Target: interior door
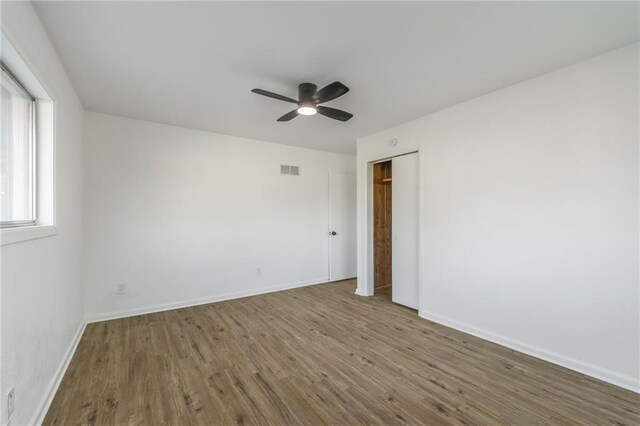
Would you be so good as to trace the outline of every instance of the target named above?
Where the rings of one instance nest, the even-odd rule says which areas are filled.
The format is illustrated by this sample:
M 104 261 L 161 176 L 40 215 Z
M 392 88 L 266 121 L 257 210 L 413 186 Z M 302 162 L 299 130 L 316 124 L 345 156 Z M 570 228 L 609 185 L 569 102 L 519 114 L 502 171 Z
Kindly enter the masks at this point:
M 354 277 L 357 275 L 356 258 L 357 249 L 356 244 L 356 219 L 356 176 L 352 174 L 338 173 L 331 173 L 330 178 L 330 225 L 329 233 L 330 243 L 330 257 L 329 272 L 330 282 Z
M 414 309 L 418 309 L 418 195 L 418 154 L 414 153 L 393 158 L 392 165 L 392 301 Z

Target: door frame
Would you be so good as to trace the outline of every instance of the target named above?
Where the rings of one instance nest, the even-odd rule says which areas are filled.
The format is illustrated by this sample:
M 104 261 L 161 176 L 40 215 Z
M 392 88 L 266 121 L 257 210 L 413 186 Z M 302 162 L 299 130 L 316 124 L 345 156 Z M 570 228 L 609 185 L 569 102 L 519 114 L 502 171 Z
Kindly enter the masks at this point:
M 358 165 L 358 190 L 362 192 L 364 200 L 360 199 L 359 208 L 363 208 L 364 212 L 359 212 L 358 218 L 365 218 L 364 223 L 359 224 L 361 235 L 358 241 L 358 259 L 359 265 L 358 286 L 355 293 L 361 296 L 374 296 L 374 248 L 373 239 L 374 225 L 373 216 L 374 212 L 373 199 L 373 164 L 390 160 L 396 157 L 417 153 L 418 157 L 418 180 L 417 184 L 418 190 L 418 269 L 417 273 L 418 279 L 418 313 L 422 312 L 422 304 L 424 288 L 423 258 L 424 252 L 424 201 L 423 190 L 424 186 L 423 153 L 418 146 L 371 156 L 360 161 Z
M 332 183 L 332 175 L 337 174 L 341 174 L 353 176 L 356 178 L 356 250 L 357 248 L 357 198 L 357 173 L 342 172 L 330 171 L 328 174 L 328 215 L 327 220 L 328 256 L 328 267 L 327 271 L 328 277 L 328 282 L 334 282 L 332 275 L 332 243 L 333 241 L 331 233 L 333 231 L 332 214 L 332 190 L 333 192 Z M 342 278 L 338 281 L 355 278 L 357 277 L 358 263 L 358 257 L 356 253 L 356 276 L 346 278 Z

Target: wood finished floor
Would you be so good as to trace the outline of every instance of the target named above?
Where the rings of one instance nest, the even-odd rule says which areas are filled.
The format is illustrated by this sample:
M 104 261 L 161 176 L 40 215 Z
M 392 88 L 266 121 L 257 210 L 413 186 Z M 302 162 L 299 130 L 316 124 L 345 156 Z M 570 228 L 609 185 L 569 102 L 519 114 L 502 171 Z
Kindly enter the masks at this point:
M 390 303 L 384 296 L 365 298 L 354 295 L 355 281 L 351 280 L 88 325 L 46 418 L 44 425 L 109 424 L 146 424 L 150 425 L 215 424 L 519 424 L 640 424 L 639 395 L 417 317 L 416 312 Z

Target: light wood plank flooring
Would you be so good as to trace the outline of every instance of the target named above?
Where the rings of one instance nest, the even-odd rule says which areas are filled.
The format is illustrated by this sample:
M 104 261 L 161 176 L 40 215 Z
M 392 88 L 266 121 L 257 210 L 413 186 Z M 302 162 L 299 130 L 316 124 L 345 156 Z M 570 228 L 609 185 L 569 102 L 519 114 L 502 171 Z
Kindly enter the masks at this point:
M 351 280 L 88 325 L 77 350 L 45 420 L 45 425 L 108 424 L 186 425 L 191 424 L 430 424 L 519 424 L 640 424 L 639 395 L 417 317 L 417 312 L 395 305 L 383 297 L 364 298 L 354 295 L 355 281 Z

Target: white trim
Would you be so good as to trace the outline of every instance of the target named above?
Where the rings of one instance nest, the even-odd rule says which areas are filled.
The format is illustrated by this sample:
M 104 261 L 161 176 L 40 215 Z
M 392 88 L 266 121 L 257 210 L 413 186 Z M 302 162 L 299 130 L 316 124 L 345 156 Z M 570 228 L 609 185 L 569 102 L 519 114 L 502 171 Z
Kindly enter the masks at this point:
M 0 33 L 2 48 L 2 60 L 10 70 L 20 81 L 30 95 L 37 99 L 53 99 L 53 92 L 50 86 L 42 81 L 36 76 L 45 75 L 42 73 L 33 71 L 37 69 L 22 56 L 6 34 L 2 32 Z
M 640 379 L 624 375 L 590 364 L 571 358 L 537 347 L 473 326 L 436 314 L 419 311 L 420 317 L 434 322 L 466 333 L 540 359 L 575 371 L 634 392 L 640 393 Z
M 334 226 L 332 220 L 332 211 L 333 207 L 332 202 L 333 193 L 332 178 L 337 175 L 342 175 L 347 177 L 354 177 L 356 180 L 356 230 L 355 228 L 356 236 L 356 248 L 358 239 L 357 232 L 357 173 L 330 171 L 328 175 L 329 200 L 328 201 L 329 208 L 328 215 L 328 228 L 327 237 L 329 242 L 328 259 L 329 282 L 335 282 L 350 279 L 353 277 L 348 277 L 334 278 L 333 273 L 332 257 L 333 243 L 335 240 L 331 234 L 334 230 Z M 356 252 L 356 276 L 357 278 L 358 261 L 358 257 Z
M 17 77 L 27 90 L 35 99 L 35 189 L 36 223 L 38 227 L 55 226 L 56 222 L 56 154 L 57 108 L 57 96 L 45 79 L 39 78 L 46 74 L 37 68 L 19 53 L 5 33 L 0 32 L 2 47 L 1 58 L 13 75 Z M 57 232 L 49 232 L 39 231 L 35 234 L 46 234 L 33 237 L 31 232 L 25 233 L 26 237 L 9 238 L 2 245 L 54 235 Z
M 327 229 L 328 251 L 328 276 L 330 281 L 332 274 L 332 238 L 331 234 L 332 228 L 332 220 L 331 222 L 332 214 L 332 207 L 331 203 L 332 195 L 332 187 L 331 183 L 332 179 L 332 173 L 330 170 L 327 174 L 328 184 L 328 206 Z
M 58 389 L 77 348 L 85 329 L 87 322 L 82 320 L 60 364 L 56 370 L 39 405 L 39 409 L 37 410 L 29 424 L 32 425 L 40 425 L 42 424 L 55 395 Z
M 318 279 L 290 284 L 252 290 L 229 293 L 218 295 L 175 302 L 153 305 L 144 307 L 106 313 L 90 315 L 86 317 L 86 323 L 92 323 L 147 314 L 207 304 L 229 300 L 286 290 L 313 285 L 329 283 L 328 277 L 324 277 Z
M 370 295 L 364 294 L 360 288 L 358 287 L 357 287 L 354 293 L 355 294 L 359 296 L 368 297 L 372 295 Z
M 378 160 L 366 163 L 366 179 L 365 183 L 366 193 L 365 221 L 366 227 L 365 241 L 366 255 L 366 275 L 363 281 L 365 287 L 361 291 L 363 295 L 368 296 L 374 295 L 375 291 L 375 240 L 374 242 L 375 226 L 374 220 L 375 212 L 374 199 L 375 195 L 374 174 L 374 165 Z
M 4 228 L 0 230 L 0 234 L 1 246 L 4 246 L 21 242 L 31 240 L 57 235 L 57 230 L 56 226 L 50 225 L 36 225 L 34 226 L 30 226 L 11 228 Z

